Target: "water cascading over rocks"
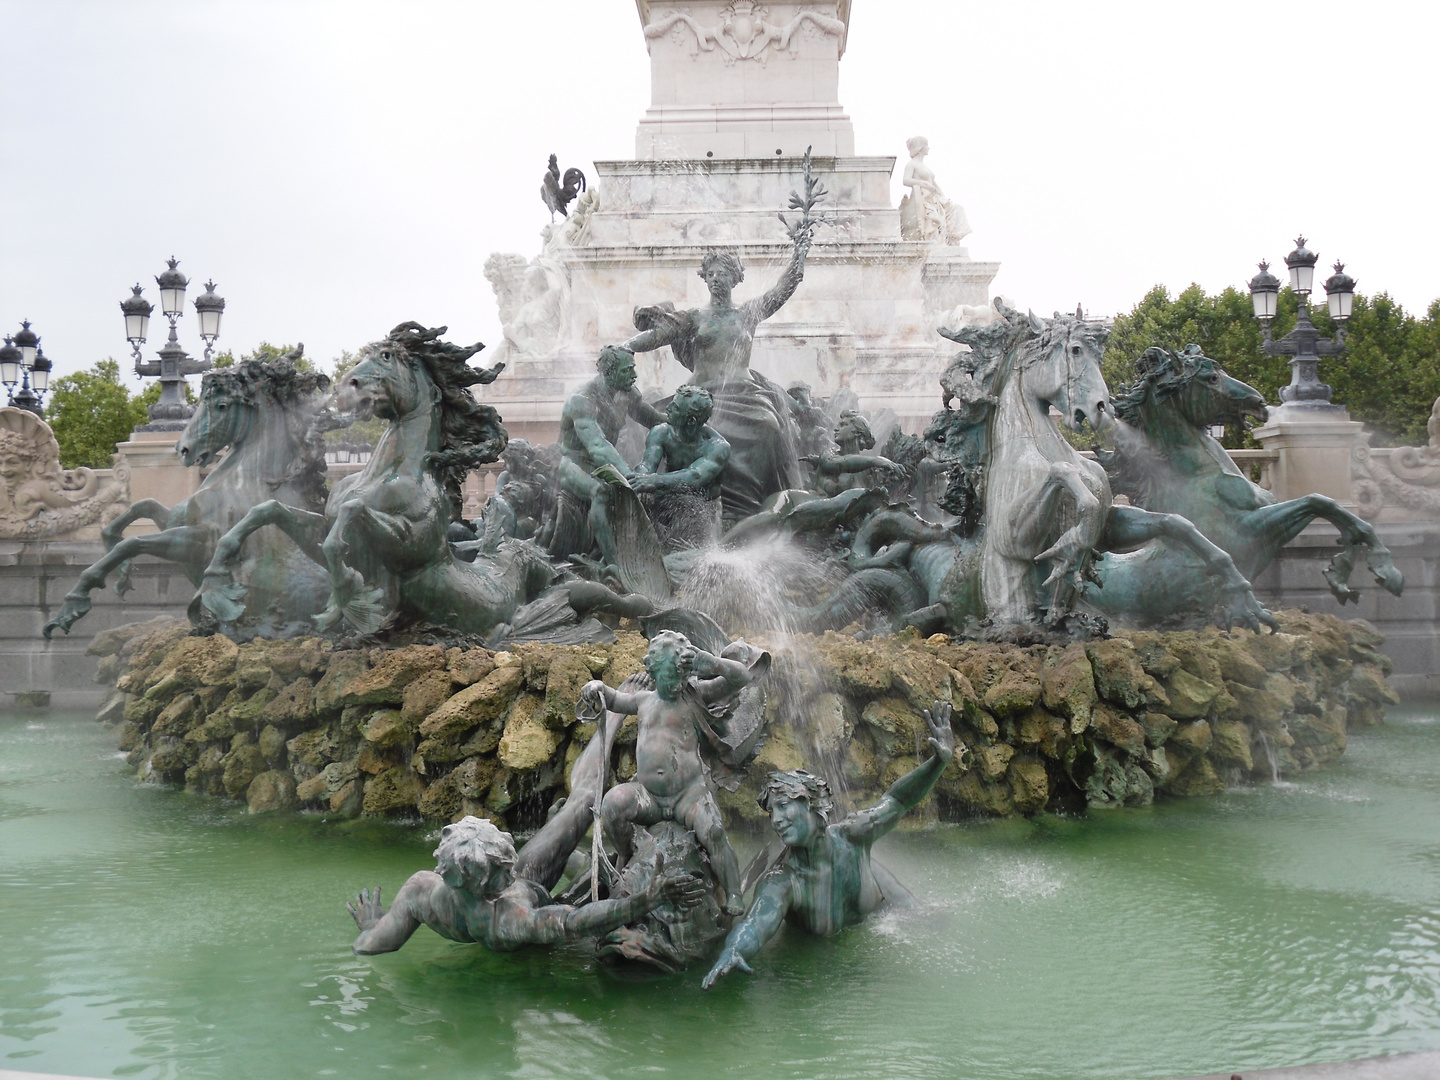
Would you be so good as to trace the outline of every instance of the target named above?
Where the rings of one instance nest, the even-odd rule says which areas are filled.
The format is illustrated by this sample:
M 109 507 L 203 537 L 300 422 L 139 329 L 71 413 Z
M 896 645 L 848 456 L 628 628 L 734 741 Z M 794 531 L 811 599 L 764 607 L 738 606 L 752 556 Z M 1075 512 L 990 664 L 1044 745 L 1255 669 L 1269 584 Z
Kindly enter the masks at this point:
M 737 789 L 716 794 L 731 824 L 760 820 L 757 785 L 769 769 L 824 768 L 850 805 L 862 805 L 915 763 L 922 740 L 917 711 L 939 698 L 952 702 L 960 750 L 938 782 L 933 802 L 944 819 L 1149 803 L 1156 794 L 1190 796 L 1217 793 L 1229 782 L 1294 775 L 1337 759 L 1351 730 L 1377 723 L 1396 698 L 1384 681 L 1390 666 L 1372 629 L 1333 617 L 1282 612 L 1277 635 L 1243 631 L 1125 632 L 1105 641 L 1026 647 L 904 635 L 861 641 L 836 633 L 797 639 L 804 651 L 776 648 L 776 683 L 767 700 L 767 738 Z M 573 646 L 528 643 L 503 652 L 416 644 L 387 649 L 339 649 L 319 638 L 235 644 L 222 636 L 192 637 L 183 622 L 131 627 L 98 635 L 90 650 L 102 657 L 98 679 L 118 686 L 102 713 L 141 776 L 247 801 L 254 811 L 306 807 L 333 813 L 417 815 L 444 821 L 475 813 L 524 833 L 539 826 L 553 802 L 567 793 L 567 773 L 595 731 L 574 717 L 581 687 L 593 677 L 615 686 L 640 670 L 647 641 L 623 631 L 614 643 Z M 615 777 L 634 775 L 634 722 L 615 738 Z

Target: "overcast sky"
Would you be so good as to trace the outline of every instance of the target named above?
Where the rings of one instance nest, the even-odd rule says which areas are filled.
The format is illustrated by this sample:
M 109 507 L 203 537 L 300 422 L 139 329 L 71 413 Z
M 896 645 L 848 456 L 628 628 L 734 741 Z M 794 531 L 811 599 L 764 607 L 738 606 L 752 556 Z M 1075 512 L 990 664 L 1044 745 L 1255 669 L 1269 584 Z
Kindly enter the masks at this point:
M 60 374 L 127 351 L 118 303 L 137 279 L 150 287 L 172 252 L 198 287 L 211 276 L 228 302 L 221 348 L 301 341 L 323 362 L 409 319 L 450 326 L 453 340 L 499 342 L 498 316 L 482 263 L 495 250 L 535 255 L 547 215 L 537 192 L 549 152 L 565 166 L 633 156 L 635 124 L 649 101 L 648 59 L 633 0 L 323 0 L 0 0 L 0 147 L 0 328 L 31 318 Z M 971 255 L 1002 263 L 993 288 L 1036 310 L 1126 311 L 1153 285 L 1242 285 L 1262 255 L 1278 263 L 1302 230 L 1325 264 L 1341 256 L 1365 293 L 1385 290 L 1416 311 L 1440 295 L 1440 220 L 1435 211 L 1438 6 L 1434 3 L 1048 2 L 1041 0 L 855 0 L 839 95 L 855 125 L 857 153 L 903 155 L 906 136 L 927 134 L 937 179 L 969 214 Z M 182 343 L 198 353 L 193 314 L 182 322 Z

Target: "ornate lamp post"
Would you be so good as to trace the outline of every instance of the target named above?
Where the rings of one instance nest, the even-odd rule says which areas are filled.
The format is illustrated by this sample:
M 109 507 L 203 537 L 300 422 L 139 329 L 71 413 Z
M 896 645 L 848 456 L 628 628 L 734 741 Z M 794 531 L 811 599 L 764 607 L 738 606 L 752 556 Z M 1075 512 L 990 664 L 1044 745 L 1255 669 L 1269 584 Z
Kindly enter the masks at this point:
M 215 293 L 214 281 L 207 283 L 206 292 L 194 301 L 205 349 L 203 358 L 198 360 L 189 356 L 177 341 L 177 320 L 183 316 L 185 292 L 190 281 L 177 269 L 178 261 L 173 257 L 168 260 L 168 269 L 155 278 L 161 294 L 161 309 L 169 324 L 168 341 L 157 353 L 158 360 L 144 361 L 141 347 L 147 340 L 149 319 L 154 307 L 142 297 L 143 287 L 135 284 L 131 297 L 120 302 L 125 319 L 127 340 L 131 343 L 137 376 L 159 376 L 162 387 L 160 400 L 148 409 L 150 422 L 136 429 L 142 431 L 181 431 L 193 410 L 185 401 L 184 380 L 186 375 L 202 374 L 210 370 L 214 345 L 220 334 L 220 324 L 225 304 L 224 299 Z
M 1331 387 L 1318 379 L 1319 358 L 1343 355 L 1344 349 L 1344 324 L 1352 312 L 1355 281 L 1344 273 L 1344 264 L 1336 262 L 1335 273 L 1324 282 L 1329 312 L 1339 325 L 1334 339 L 1322 338 L 1309 318 L 1309 297 L 1313 289 L 1315 266 L 1319 255 L 1308 250 L 1303 236 L 1297 239 L 1296 248 L 1284 259 L 1290 275 L 1290 284 L 1299 301 L 1296 327 L 1285 338 L 1272 341 L 1270 324 L 1276 313 L 1280 282 L 1269 270 L 1268 262 L 1259 263 L 1260 272 L 1249 283 L 1255 316 L 1261 321 L 1264 335 L 1263 349 L 1269 356 L 1291 356 L 1292 380 L 1279 391 L 1283 404 L 1335 410 L 1330 399 Z
M 14 407 L 23 409 L 43 418 L 42 398 L 48 387 L 48 380 L 52 365 L 39 346 L 40 339 L 31 329 L 27 320 L 22 322 L 21 330 L 12 337 L 7 336 L 0 351 L 0 381 L 6 386 L 8 403 Z M 21 388 L 17 393 L 13 388 L 19 383 Z

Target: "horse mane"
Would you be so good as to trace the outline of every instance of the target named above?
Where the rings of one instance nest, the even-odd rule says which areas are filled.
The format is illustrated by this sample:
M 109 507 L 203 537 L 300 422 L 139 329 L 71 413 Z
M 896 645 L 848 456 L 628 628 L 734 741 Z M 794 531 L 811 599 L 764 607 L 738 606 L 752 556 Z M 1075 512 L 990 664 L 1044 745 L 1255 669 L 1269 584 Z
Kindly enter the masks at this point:
M 475 400 L 468 387 L 492 382 L 499 371 L 473 368 L 466 362 L 485 347 L 481 343 L 463 347 L 441 340 L 448 327 L 428 328 L 409 320 L 393 328 L 384 341 L 411 362 L 420 362 L 439 392 L 441 417 L 440 448 L 427 456 L 426 463 L 452 502 L 452 519 L 459 519 L 463 504 L 462 486 L 470 470 L 498 460 L 510 440 L 497 409 Z
M 216 388 L 260 410 L 276 409 L 280 412 L 296 455 L 282 475 L 266 481 L 273 489 L 293 482 L 306 509 L 323 510 L 327 499 L 325 448 L 323 433 L 312 423 L 324 396 L 328 392 L 332 381 L 324 373 L 299 369 L 296 363 L 304 354 L 303 344 L 273 360 L 251 359 L 207 373 L 202 380 L 202 396 Z
M 1148 348 L 1136 362 L 1137 379 L 1133 384 L 1119 388 L 1112 396 L 1112 402 L 1118 418 L 1133 426 L 1143 426 L 1143 406 L 1150 401 L 1159 402 L 1174 396 L 1189 386 L 1199 372 L 1199 361 L 1204 355 L 1199 345 L 1189 344 L 1179 353 L 1157 345 Z

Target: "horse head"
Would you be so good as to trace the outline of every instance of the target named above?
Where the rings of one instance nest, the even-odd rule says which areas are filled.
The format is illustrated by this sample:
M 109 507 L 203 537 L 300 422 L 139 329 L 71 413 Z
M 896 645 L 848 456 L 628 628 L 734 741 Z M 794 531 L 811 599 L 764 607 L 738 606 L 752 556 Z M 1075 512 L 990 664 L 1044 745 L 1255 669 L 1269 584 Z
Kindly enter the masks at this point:
M 260 393 L 253 369 L 258 363 L 253 361 L 205 374 L 198 405 L 186 425 L 177 444 L 176 451 L 184 465 L 205 467 L 213 463 L 219 453 L 227 447 L 235 447 L 243 443 L 253 430 L 260 406 Z
M 1114 416 L 1109 393 L 1101 371 L 1101 362 L 1110 331 L 1101 321 L 1086 319 L 1078 308 L 1074 316 L 1056 314 L 1051 320 L 1044 320 L 1031 313 L 1025 318 L 1033 336 L 1019 347 L 1017 358 L 1024 390 L 1043 406 L 1056 408 L 1066 428 L 1079 432 L 1087 422 L 1097 430 L 1109 427 Z
M 1217 424 L 1240 424 L 1247 416 L 1264 420 L 1268 414 L 1263 396 L 1251 386 L 1226 374 L 1218 362 L 1206 356 L 1198 345 L 1191 344 L 1179 353 L 1160 347 L 1149 348 L 1136 363 L 1137 381 L 1117 395 L 1115 402 L 1116 413 L 1121 420 L 1152 435 L 1158 435 L 1176 427 L 1176 417 L 1188 428 L 1202 430 Z
M 422 409 L 433 409 L 437 404 L 440 396 L 425 366 L 412 353 L 408 323 L 398 327 L 384 339 L 361 347 L 359 362 L 343 376 L 336 397 L 336 407 L 340 412 L 352 414 L 359 420 L 378 418 L 388 420 L 402 419 Z
M 499 363 L 488 369 L 471 367 L 467 361 L 485 347 L 480 343 L 462 347 L 442 340 L 446 327 L 428 329 L 413 321 L 397 325 L 384 340 L 363 347 L 360 362 L 344 376 L 336 401 L 337 409 L 364 418 L 402 419 L 426 408 L 438 417 L 438 448 L 430 452 L 425 463 L 451 498 L 453 515 L 458 517 L 461 485 L 471 469 L 497 460 L 510 439 L 495 408 L 476 401 L 468 387 L 493 382 L 505 365 Z

